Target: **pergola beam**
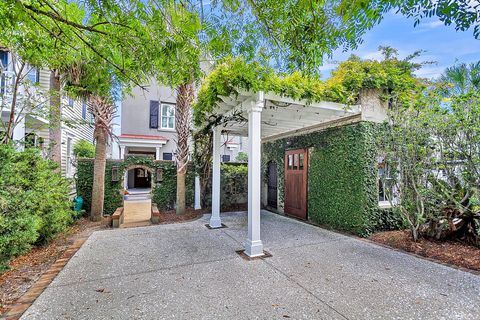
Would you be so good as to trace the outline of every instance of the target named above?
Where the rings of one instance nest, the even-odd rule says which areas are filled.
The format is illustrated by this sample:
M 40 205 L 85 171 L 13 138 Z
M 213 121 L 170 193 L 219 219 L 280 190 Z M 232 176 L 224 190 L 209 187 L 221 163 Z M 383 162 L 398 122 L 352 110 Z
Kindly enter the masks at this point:
M 298 105 L 303 105 L 307 107 L 313 107 L 328 110 L 333 110 L 337 111 L 350 110 L 351 114 L 359 111 L 359 106 L 354 105 L 348 107 L 348 110 L 345 105 L 339 103 L 331 102 L 309 102 L 305 100 L 295 100 L 291 98 L 268 93 L 269 94 L 265 94 L 265 99 L 268 100 L 284 103 Z

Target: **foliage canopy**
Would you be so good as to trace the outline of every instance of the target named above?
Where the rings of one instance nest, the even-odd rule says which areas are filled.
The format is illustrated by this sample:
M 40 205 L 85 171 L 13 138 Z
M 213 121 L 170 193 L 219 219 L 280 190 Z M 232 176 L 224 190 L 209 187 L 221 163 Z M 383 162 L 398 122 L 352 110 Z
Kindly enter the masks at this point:
M 215 113 L 216 103 L 222 100 L 220 96 L 238 95 L 239 91 L 247 91 L 256 92 L 260 91 L 269 92 L 285 97 L 310 102 L 330 101 L 348 104 L 357 103 L 358 95 L 362 89 L 378 89 L 399 100 L 408 103 L 414 95 L 419 93 L 422 89 L 422 82 L 414 76 L 413 72 L 423 64 L 414 63 L 410 61 L 419 56 L 421 52 L 416 52 L 403 59 L 399 59 L 394 49 L 380 47 L 386 58 L 382 61 L 370 60 L 362 60 L 355 56 L 340 64 L 329 79 L 325 81 L 297 72 L 290 74 L 277 73 L 271 68 L 266 67 L 256 62 L 248 62 L 240 58 L 223 60 L 208 76 L 200 89 L 197 101 L 194 107 L 194 119 L 197 126 L 205 124 L 205 119 L 212 117 L 210 121 L 219 117 Z

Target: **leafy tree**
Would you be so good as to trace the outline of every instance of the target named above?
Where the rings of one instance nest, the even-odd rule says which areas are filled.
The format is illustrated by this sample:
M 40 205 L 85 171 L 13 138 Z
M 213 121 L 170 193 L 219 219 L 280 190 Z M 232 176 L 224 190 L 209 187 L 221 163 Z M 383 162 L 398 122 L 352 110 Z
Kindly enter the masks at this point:
M 0 142 L 7 145 L 12 139 L 14 129 L 20 122 L 25 120 L 26 114 L 35 116 L 46 117 L 46 111 L 44 105 L 48 100 L 48 92 L 44 92 L 40 90 L 39 85 L 31 82 L 27 76 L 33 67 L 28 65 L 25 61 L 21 60 L 14 51 L 11 52 L 12 62 L 7 66 L 3 66 L 0 70 L 0 76 L 2 80 L 2 89 L 0 93 L 0 112 L 4 111 L 10 113 L 6 122 L 0 122 L 0 127 L 2 125 L 4 134 Z M 43 128 L 42 124 L 37 126 L 38 129 Z M 11 71 L 5 71 L 9 66 Z M 25 141 L 20 141 L 21 144 L 25 144 Z
M 245 152 L 242 151 L 238 153 L 236 157 L 236 161 L 239 162 L 248 162 L 248 154 Z
M 75 144 L 73 148 L 73 152 L 76 158 L 94 158 L 95 156 L 95 146 L 91 143 L 83 139 L 81 139 Z

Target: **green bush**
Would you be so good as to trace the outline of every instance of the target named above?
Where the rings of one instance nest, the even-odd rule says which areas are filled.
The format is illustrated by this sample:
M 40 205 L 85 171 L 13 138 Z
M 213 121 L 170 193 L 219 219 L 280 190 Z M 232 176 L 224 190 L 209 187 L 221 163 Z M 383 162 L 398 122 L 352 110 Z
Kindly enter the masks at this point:
M 233 205 L 241 203 L 246 203 L 248 195 L 248 166 L 245 164 L 223 163 L 221 166 L 221 206 L 227 208 Z
M 6 263 L 13 257 L 28 250 L 34 244 L 40 244 L 50 240 L 61 231 L 72 221 L 73 213 L 68 195 L 70 190 L 69 182 L 56 171 L 57 166 L 52 162 L 42 158 L 38 150 L 34 149 L 28 149 L 22 152 L 17 152 L 11 146 L 1 145 L 0 150 L 0 268 L 5 267 Z
M 75 143 L 75 144 L 73 148 L 73 152 L 76 158 L 94 158 L 95 156 L 95 146 L 91 143 L 83 139 L 82 139 Z
M 240 151 L 237 155 L 235 161 L 244 163 L 248 162 L 248 154 L 246 152 Z
M 375 231 L 386 231 L 404 229 L 406 228 L 406 225 L 398 209 L 399 208 L 390 208 L 388 209 L 378 209 L 377 214 L 376 212 L 375 217 L 373 220 L 374 224 L 372 228 Z

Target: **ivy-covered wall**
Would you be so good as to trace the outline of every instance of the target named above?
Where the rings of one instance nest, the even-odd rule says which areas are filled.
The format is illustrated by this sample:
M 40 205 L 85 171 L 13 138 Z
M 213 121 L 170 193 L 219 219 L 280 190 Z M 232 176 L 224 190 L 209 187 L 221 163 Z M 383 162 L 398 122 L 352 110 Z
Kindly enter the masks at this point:
M 104 214 L 111 215 L 118 207 L 122 206 L 122 196 L 120 192 L 123 190 L 122 184 L 124 171 L 130 166 L 135 165 L 140 165 L 149 167 L 153 170 L 152 181 L 154 187 L 152 193 L 152 201 L 157 205 L 159 209 L 168 210 L 173 209 L 176 199 L 176 167 L 173 161 L 157 161 L 147 157 L 137 156 L 129 156 L 124 160 L 108 160 L 106 165 L 105 184 Z M 224 164 L 222 166 L 222 175 L 221 180 L 222 186 L 221 193 L 221 199 L 222 207 L 228 207 L 233 205 L 246 203 L 247 199 L 247 164 Z M 89 212 L 91 204 L 91 195 L 93 176 L 93 159 L 79 159 L 77 162 L 77 175 L 76 180 L 77 194 L 83 197 L 84 201 L 84 208 Z M 194 200 L 194 167 L 189 167 L 186 182 L 186 206 L 193 206 Z M 119 182 L 112 182 L 112 167 L 118 167 Z M 156 179 L 155 175 L 157 169 L 162 169 L 163 174 L 161 182 L 155 183 Z
M 176 165 L 171 161 L 157 161 L 148 157 L 136 156 L 129 156 L 124 160 L 108 160 L 106 165 L 105 180 L 104 214 L 111 215 L 118 207 L 122 206 L 122 190 L 123 174 L 128 167 L 134 165 L 141 165 L 146 166 L 152 169 L 152 182 L 153 186 L 152 197 L 152 201 L 161 209 L 166 210 L 173 209 L 176 199 Z M 83 197 L 85 210 L 89 211 L 91 203 L 91 193 L 93 177 L 93 159 L 79 159 L 77 162 L 77 175 L 76 180 L 77 194 Z M 186 179 L 186 206 L 192 206 L 194 199 L 194 179 L 193 168 L 190 169 Z M 118 174 L 119 180 L 115 182 L 112 181 L 112 167 L 118 167 Z M 161 169 L 163 173 L 161 182 L 156 183 L 156 178 L 155 176 L 157 169 Z
M 308 175 L 308 219 L 314 223 L 326 225 L 360 235 L 367 235 L 375 229 L 378 219 L 377 158 L 377 138 L 380 126 L 370 122 L 361 122 L 354 124 L 332 128 L 304 135 L 291 137 L 264 144 L 262 159 L 265 173 L 269 161 L 277 161 L 278 175 L 278 191 L 283 202 L 284 196 L 284 158 L 285 150 L 292 149 L 308 148 L 310 152 Z

